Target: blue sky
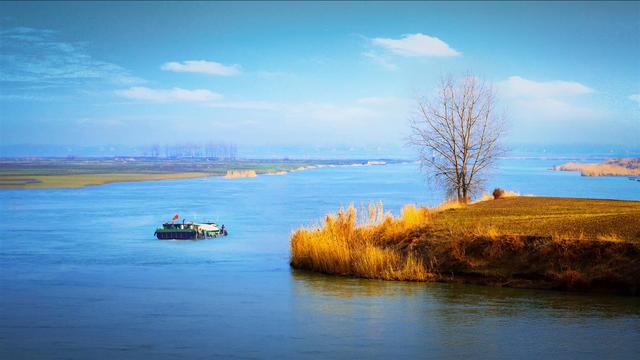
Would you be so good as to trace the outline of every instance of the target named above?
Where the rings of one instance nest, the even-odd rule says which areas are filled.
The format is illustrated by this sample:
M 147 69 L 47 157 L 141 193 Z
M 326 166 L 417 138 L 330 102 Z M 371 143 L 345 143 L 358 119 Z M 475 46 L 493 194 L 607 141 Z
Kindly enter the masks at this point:
M 415 107 L 415 96 L 432 93 L 443 74 L 461 75 L 470 71 L 493 83 L 509 123 L 506 143 L 565 144 L 637 144 L 640 133 L 640 3 L 603 2 L 533 3 L 337 3 L 193 3 L 97 3 L 4 3 L 0 3 L 0 96 L 1 144 L 104 145 L 108 144 L 139 145 L 184 142 L 229 141 L 242 145 L 361 146 L 401 146 L 405 141 L 408 119 Z

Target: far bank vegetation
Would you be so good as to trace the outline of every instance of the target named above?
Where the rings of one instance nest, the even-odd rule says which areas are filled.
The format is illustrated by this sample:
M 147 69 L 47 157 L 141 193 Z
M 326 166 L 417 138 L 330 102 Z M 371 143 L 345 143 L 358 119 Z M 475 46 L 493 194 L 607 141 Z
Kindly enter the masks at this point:
M 624 158 L 620 159 L 611 159 L 601 163 L 579 163 L 571 162 L 560 165 L 554 166 L 552 170 L 567 171 L 576 171 L 580 172 L 582 176 L 640 176 L 640 158 Z

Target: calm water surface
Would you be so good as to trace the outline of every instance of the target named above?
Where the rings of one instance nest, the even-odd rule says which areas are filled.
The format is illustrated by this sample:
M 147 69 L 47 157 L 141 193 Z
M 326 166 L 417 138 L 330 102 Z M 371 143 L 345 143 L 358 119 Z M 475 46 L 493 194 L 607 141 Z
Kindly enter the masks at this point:
M 413 163 L 374 167 L 322 169 L 279 176 L 226 180 L 221 178 L 117 184 L 80 189 L 0 191 L 2 218 L 0 225 L 0 358 L 213 358 L 415 358 L 434 357 L 457 358 L 609 358 L 632 359 L 640 355 L 640 300 L 636 298 L 445 284 L 404 283 L 338 278 L 290 270 L 288 263 L 289 233 L 301 224 L 311 224 L 342 205 L 380 201 L 396 213 L 403 203 L 436 204 L 443 195 L 426 187 Z M 623 178 L 585 178 L 573 173 L 548 171 L 555 161 L 503 160 L 488 187 L 500 186 L 527 194 L 640 200 L 640 183 Z M 213 219 L 225 223 L 231 234 L 228 238 L 199 241 L 158 241 L 152 236 L 156 226 L 175 213 L 197 220 Z

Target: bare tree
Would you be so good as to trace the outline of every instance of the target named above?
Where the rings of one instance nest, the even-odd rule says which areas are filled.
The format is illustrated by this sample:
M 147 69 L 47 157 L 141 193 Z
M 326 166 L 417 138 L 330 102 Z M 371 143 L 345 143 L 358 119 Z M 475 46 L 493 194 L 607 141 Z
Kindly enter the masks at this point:
M 449 197 L 464 203 L 469 202 L 472 196 L 482 190 L 487 170 L 494 164 L 496 159 L 502 152 L 499 141 L 503 131 L 503 119 L 495 114 L 495 93 L 490 85 L 472 75 L 468 75 L 461 79 L 455 80 L 449 76 L 442 80 L 437 95 L 431 99 L 418 99 L 418 112 L 411 120 L 411 132 L 410 143 L 418 149 L 422 169 L 427 175 L 445 188 Z

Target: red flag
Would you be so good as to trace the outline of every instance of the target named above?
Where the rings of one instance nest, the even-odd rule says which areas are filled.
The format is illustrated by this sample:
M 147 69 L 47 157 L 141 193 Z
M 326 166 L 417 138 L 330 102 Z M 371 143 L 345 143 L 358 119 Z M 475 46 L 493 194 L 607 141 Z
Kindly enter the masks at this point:
M 177 214 L 175 214 L 172 219 L 173 220 L 177 220 L 179 217 L 179 215 Z

